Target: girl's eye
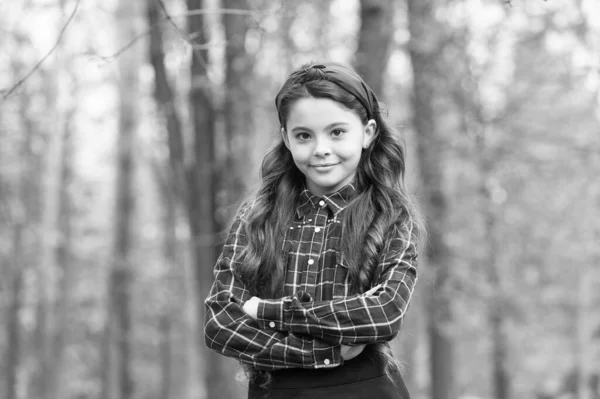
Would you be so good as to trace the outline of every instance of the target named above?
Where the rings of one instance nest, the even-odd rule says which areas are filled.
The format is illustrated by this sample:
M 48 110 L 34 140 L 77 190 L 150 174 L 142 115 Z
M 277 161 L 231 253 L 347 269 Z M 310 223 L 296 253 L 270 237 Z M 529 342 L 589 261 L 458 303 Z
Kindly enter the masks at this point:
M 331 132 L 332 136 L 336 137 L 340 137 L 344 132 L 345 134 L 345 131 L 341 129 L 336 129 Z
M 296 136 L 297 139 L 302 140 L 307 140 L 311 137 L 310 136 L 308 133 L 304 132 L 300 133 L 299 132 Z

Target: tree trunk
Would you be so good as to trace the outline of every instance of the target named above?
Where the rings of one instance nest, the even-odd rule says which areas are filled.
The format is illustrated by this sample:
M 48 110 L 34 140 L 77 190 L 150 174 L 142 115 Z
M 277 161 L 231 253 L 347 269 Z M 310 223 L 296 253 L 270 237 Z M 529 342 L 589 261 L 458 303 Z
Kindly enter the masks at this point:
M 461 131 L 475 138 L 474 152 L 472 156 L 480 173 L 479 184 L 480 213 L 483 219 L 483 241 L 481 245 L 485 248 L 483 263 L 491 293 L 488 305 L 488 322 L 492 348 L 490 354 L 492 390 L 494 399 L 509 399 L 511 395 L 511 379 L 508 362 L 510 347 L 509 337 L 506 328 L 506 295 L 501 278 L 499 244 L 496 235 L 498 216 L 498 205 L 495 201 L 492 194 L 496 189 L 496 180 L 494 176 L 494 167 L 498 160 L 498 151 L 489 145 L 488 135 L 493 134 L 493 121 L 485 119 L 480 90 L 480 77 L 473 74 L 474 69 L 471 56 L 466 50 L 468 46 L 468 36 L 465 32 L 456 44 L 458 48 L 457 52 L 461 54 L 462 72 L 454 83 L 454 91 L 459 94 L 455 97 L 461 117 Z
M 16 399 L 19 370 L 22 363 L 22 338 L 23 332 L 20 316 L 23 304 L 23 292 L 24 274 L 29 261 L 25 249 L 28 241 L 23 239 L 31 225 L 32 211 L 30 190 L 35 184 L 35 180 L 31 177 L 40 175 L 30 149 L 33 130 L 27 112 L 29 108 L 29 100 L 28 93 L 21 93 L 19 97 L 19 115 L 23 137 L 19 144 L 19 170 L 16 183 L 16 201 L 11 198 L 11 191 L 9 187 L 4 187 L 5 182 L 0 178 L 0 204 L 15 203 L 16 207 L 8 209 L 7 216 L 8 224 L 12 229 L 12 242 L 10 259 L 7 270 L 3 269 L 9 282 L 5 287 L 0 287 L 7 290 L 8 304 L 5 327 L 6 337 L 6 350 L 3 362 L 5 376 L 4 397 L 8 399 Z M 19 57 L 15 57 L 12 66 L 16 76 L 20 76 L 23 65 Z M 7 137 L 0 133 L 0 142 L 6 142 Z M 17 41 L 22 41 L 20 37 Z
M 132 221 L 134 209 L 133 188 L 133 150 L 137 120 L 137 104 L 139 100 L 139 56 L 133 48 L 120 55 L 118 62 L 119 72 L 119 117 L 117 147 L 116 191 L 114 236 L 112 265 L 109 273 L 107 307 L 108 315 L 106 324 L 103 372 L 103 389 L 102 398 L 107 399 L 128 399 L 133 397 L 133 385 L 131 347 L 131 284 L 133 276 L 130 259 L 132 231 Z M 120 2 L 117 11 L 118 31 L 121 42 L 126 43 L 133 39 L 137 33 L 136 25 L 137 17 L 136 2 Z
M 172 360 L 171 329 L 171 320 L 169 314 L 163 314 L 159 320 L 160 330 L 160 368 L 161 372 L 160 379 L 159 398 L 163 399 L 167 399 L 171 398 L 171 385 L 172 365 L 171 358 Z
M 65 55 L 59 46 L 55 51 L 56 62 L 54 78 L 48 87 L 48 93 L 49 103 L 54 105 L 53 110 L 53 125 L 49 132 L 49 143 L 45 161 L 43 195 L 41 247 L 40 267 L 38 273 L 38 296 L 36 338 L 39 362 L 37 372 L 37 382 L 34 387 L 37 397 L 41 398 L 52 399 L 56 397 L 57 379 L 57 372 L 61 366 L 56 361 L 61 349 L 57 347 L 57 337 L 63 333 L 58 331 L 64 329 L 64 325 L 57 323 L 57 311 L 59 291 L 58 252 L 59 243 L 63 240 L 59 225 L 59 221 L 63 205 L 61 200 L 64 187 L 62 168 L 66 133 L 66 95 L 65 91 L 67 79 L 65 68 L 66 64 Z M 64 12 L 64 2 L 60 1 L 60 9 Z
M 487 279 L 492 293 L 488 306 L 488 321 L 490 329 L 492 348 L 491 356 L 493 395 L 493 399 L 509 399 L 511 395 L 511 379 L 508 365 L 509 349 L 509 343 L 508 334 L 506 330 L 505 295 L 501 279 L 499 260 L 498 240 L 495 233 L 497 221 L 497 216 L 495 210 L 496 205 L 493 200 L 490 185 L 493 181 L 493 167 L 492 150 L 486 146 L 485 138 L 486 130 L 481 117 L 481 108 L 476 108 L 471 111 L 476 113 L 476 122 L 480 127 L 476 133 L 477 143 L 475 147 L 476 154 L 474 155 L 478 161 L 481 175 L 480 194 L 482 201 L 482 207 L 481 212 L 484 218 L 484 244 L 487 248 L 484 263 L 487 267 Z M 477 92 L 465 93 L 470 98 L 478 98 Z M 464 114 L 470 113 L 467 109 Z M 478 107 L 479 103 L 473 106 Z
M 65 386 L 64 365 L 64 349 L 67 336 L 67 329 L 63 326 L 68 326 L 68 309 L 70 302 L 70 296 L 73 285 L 73 265 L 71 261 L 72 232 L 71 219 L 73 212 L 72 202 L 69 189 L 73 174 L 72 162 L 73 158 L 73 144 L 70 124 L 73 113 L 69 111 L 65 120 L 64 133 L 64 143 L 61 156 L 61 175 L 60 210 L 58 224 L 60 238 L 56 248 L 56 257 L 59 277 L 57 282 L 58 288 L 56 308 L 56 321 L 58 327 L 54 339 L 55 350 L 54 355 L 54 386 L 53 391 L 56 398 L 62 398 L 66 396 L 63 390 Z
M 427 295 L 428 330 L 430 353 L 431 398 L 436 399 L 449 399 L 455 397 L 454 378 L 454 357 L 452 340 L 444 326 L 448 326 L 453 320 L 451 311 L 450 298 L 447 294 L 449 278 L 450 251 L 445 242 L 444 237 L 447 226 L 447 199 L 444 191 L 443 162 L 443 149 L 446 145 L 436 122 L 436 113 L 433 107 L 437 95 L 435 86 L 442 76 L 436 67 L 439 42 L 440 27 L 435 24 L 433 1 L 428 0 L 408 0 L 409 31 L 411 35 L 409 47 L 414 78 L 413 107 L 413 124 L 416 131 L 417 147 L 422 185 L 422 196 L 429 229 L 429 239 L 426 254 L 427 263 L 432 274 L 433 283 Z
M 511 379 L 508 365 L 509 349 L 510 345 L 506 329 L 504 291 L 500 278 L 501 274 L 499 270 L 499 254 L 497 238 L 495 233 L 497 218 L 494 209 L 495 207 L 488 184 L 492 179 L 492 164 L 488 159 L 490 150 L 486 148 L 484 140 L 485 128 L 478 135 L 480 144 L 476 145 L 476 151 L 479 156 L 479 169 L 482 174 L 480 194 L 483 201 L 482 212 L 484 219 L 484 244 L 487 248 L 484 264 L 487 265 L 487 272 L 488 282 L 492 293 L 488 307 L 488 321 L 490 329 L 492 348 L 491 356 L 493 395 L 493 399 L 509 399 L 511 395 Z
M 223 14 L 223 20 L 226 42 L 226 55 L 225 101 L 224 108 L 226 112 L 225 119 L 225 132 L 228 142 L 227 168 L 220 180 L 227 181 L 227 205 L 232 204 L 239 200 L 246 188 L 245 184 L 248 180 L 248 167 L 250 163 L 252 137 L 255 133 L 252 115 L 253 97 L 252 85 L 254 60 L 245 50 L 245 41 L 249 26 L 249 16 L 229 14 Z M 248 0 L 223 0 L 223 8 L 231 9 L 249 10 Z
M 356 69 L 379 98 L 382 100 L 384 80 L 391 48 L 390 43 L 394 31 L 393 22 L 394 7 L 392 0 L 361 0 L 361 25 L 358 38 L 358 47 L 356 55 Z M 401 333 L 399 341 L 394 343 L 393 350 L 397 357 L 406 367 L 403 374 L 403 378 L 410 392 L 415 392 L 417 387 L 414 377 L 418 332 L 419 316 L 422 306 L 420 306 L 420 295 L 415 295 L 412 302 L 411 311 Z
M 19 219 L 19 215 L 15 215 L 13 226 L 12 259 L 12 266 L 10 276 L 12 283 L 9 287 L 10 299 L 8 308 L 6 326 L 7 348 L 5 356 L 5 397 L 7 399 L 16 399 L 17 377 L 20 361 L 20 351 L 21 347 L 20 342 L 21 328 L 19 315 L 21 310 L 22 304 L 23 271 L 24 265 L 23 259 L 22 236 L 24 225 L 24 221 Z
M 191 192 L 185 181 L 190 176 L 186 176 L 183 131 L 180 116 L 175 105 L 176 101 L 174 91 L 169 81 L 165 65 L 165 56 L 163 46 L 162 25 L 157 25 L 160 18 L 160 14 L 157 2 L 153 0 L 147 0 L 147 9 L 148 25 L 156 27 L 150 32 L 149 51 L 151 64 L 154 70 L 155 82 L 154 95 L 158 110 L 166 122 L 167 140 L 169 151 L 169 178 L 162 179 L 162 166 L 156 165 L 156 177 L 160 184 L 161 196 L 164 200 L 165 207 L 164 224 L 164 255 L 166 264 L 182 266 L 183 271 L 185 288 L 185 338 L 180 345 L 194 348 L 199 344 L 198 340 L 202 333 L 201 322 L 198 318 L 197 288 L 193 282 L 195 278 L 195 271 L 185 265 L 178 255 L 177 240 L 175 229 L 178 205 L 183 204 L 189 215 L 192 204 L 190 197 Z M 198 378 L 200 374 L 200 350 L 183 350 L 187 357 L 183 374 L 183 387 L 179 388 L 181 397 L 195 399 L 200 397 L 200 383 Z
M 174 187 L 181 201 L 185 204 L 185 200 L 188 194 L 186 190 L 184 166 L 184 144 L 181 120 L 176 108 L 174 91 L 171 86 L 167 74 L 164 61 L 165 57 L 163 46 L 162 31 L 162 25 L 159 24 L 160 18 L 160 14 L 156 0 L 147 0 L 147 17 L 149 27 L 155 27 L 150 31 L 149 50 L 150 61 L 153 68 L 155 77 L 154 96 L 159 112 L 166 122 L 167 135 L 167 139 L 169 150 L 169 158 L 173 182 Z
M 215 147 L 215 126 L 214 107 L 212 101 L 212 86 L 207 74 L 209 60 L 207 47 L 194 47 L 191 66 L 191 76 L 190 103 L 194 137 L 193 145 L 195 160 L 195 167 L 189 171 L 188 179 L 190 192 L 188 207 L 195 267 L 195 277 L 199 331 L 203 331 L 205 311 L 203 304 L 208 295 L 213 278 L 213 271 L 217 256 L 217 228 L 215 190 L 216 186 Z M 232 375 L 228 374 L 227 359 L 213 351 L 208 350 L 205 346 L 202 334 L 198 334 L 197 347 L 200 359 L 204 359 L 204 369 L 206 398 L 237 397 Z M 188 17 L 188 29 L 193 46 L 204 46 L 207 42 L 207 21 L 203 15 L 193 15 Z M 190 12 L 203 8 L 203 0 L 187 0 L 187 7 Z
M 394 9 L 392 0 L 360 0 L 361 9 L 360 13 L 361 23 L 359 34 L 358 49 L 356 55 L 356 66 L 357 70 L 375 94 L 381 98 L 383 95 L 383 87 L 384 77 L 390 54 L 390 46 L 394 31 L 393 21 Z
M 577 399 L 596 399 L 600 393 L 598 389 L 598 379 L 600 375 L 599 349 L 598 342 L 600 335 L 600 327 L 597 316 L 598 300 L 597 288 L 600 281 L 598 274 L 594 269 L 598 267 L 590 262 L 583 265 L 578 278 L 578 292 L 576 305 L 575 348 L 575 354 L 576 364 L 575 373 L 577 381 Z M 598 254 L 597 250 L 589 247 L 589 254 Z M 590 239 L 588 243 L 597 242 Z

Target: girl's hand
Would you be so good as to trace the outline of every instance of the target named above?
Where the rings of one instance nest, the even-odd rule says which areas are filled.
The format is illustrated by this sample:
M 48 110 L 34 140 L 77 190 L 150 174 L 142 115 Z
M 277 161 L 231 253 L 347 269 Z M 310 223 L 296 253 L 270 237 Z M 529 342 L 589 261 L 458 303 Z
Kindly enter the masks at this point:
M 363 345 L 346 346 L 348 345 L 341 345 L 341 355 L 343 360 L 348 360 L 352 359 L 360 354 L 364 349 L 366 345 L 362 344 Z
M 372 295 L 376 293 L 379 289 L 380 288 L 382 288 L 382 284 L 379 284 L 377 285 L 366 292 L 365 291 L 365 295 Z
M 258 307 L 260 300 L 260 298 L 256 297 L 252 297 L 252 298 L 245 302 L 243 306 L 243 309 L 245 313 L 253 319 L 255 320 L 257 319 L 257 315 Z

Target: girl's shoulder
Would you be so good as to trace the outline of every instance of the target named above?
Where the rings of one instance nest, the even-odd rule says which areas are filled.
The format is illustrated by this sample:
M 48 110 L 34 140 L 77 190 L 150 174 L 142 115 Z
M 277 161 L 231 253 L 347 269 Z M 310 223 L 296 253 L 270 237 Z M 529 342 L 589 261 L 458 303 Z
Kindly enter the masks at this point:
M 239 203 L 234 219 L 234 221 L 247 221 L 248 216 L 252 208 L 253 204 L 253 198 L 245 198 Z
M 419 218 L 409 212 L 405 209 L 389 226 L 387 231 L 388 239 L 395 237 L 402 237 L 418 243 L 420 242 L 424 231 L 424 228 Z
M 260 204 L 257 204 L 257 199 L 255 195 L 252 195 L 241 200 L 238 205 L 236 214 L 232 222 L 240 222 L 246 224 L 250 223 L 253 219 L 259 216 L 261 212 L 256 211 L 260 208 Z

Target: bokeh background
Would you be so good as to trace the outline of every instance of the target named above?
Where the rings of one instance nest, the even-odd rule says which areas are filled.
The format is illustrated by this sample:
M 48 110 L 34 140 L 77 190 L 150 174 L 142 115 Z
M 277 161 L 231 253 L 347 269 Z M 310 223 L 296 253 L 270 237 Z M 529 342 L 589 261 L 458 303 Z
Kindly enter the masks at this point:
M 306 62 L 332 60 L 350 64 L 359 71 L 385 104 L 390 120 L 407 143 L 407 184 L 418 200 L 430 230 L 421 252 L 419 285 L 401 334 L 392 344 L 414 398 L 449 399 L 598 399 L 600 394 L 600 1 L 596 0 L 270 0 L 108 0 L 0 0 L 0 397 L 6 399 L 151 399 L 244 398 L 246 382 L 236 362 L 205 350 L 203 336 L 204 301 L 212 279 L 212 269 L 233 213 L 242 198 L 258 186 L 261 157 L 279 133 L 273 98 L 289 72 Z

